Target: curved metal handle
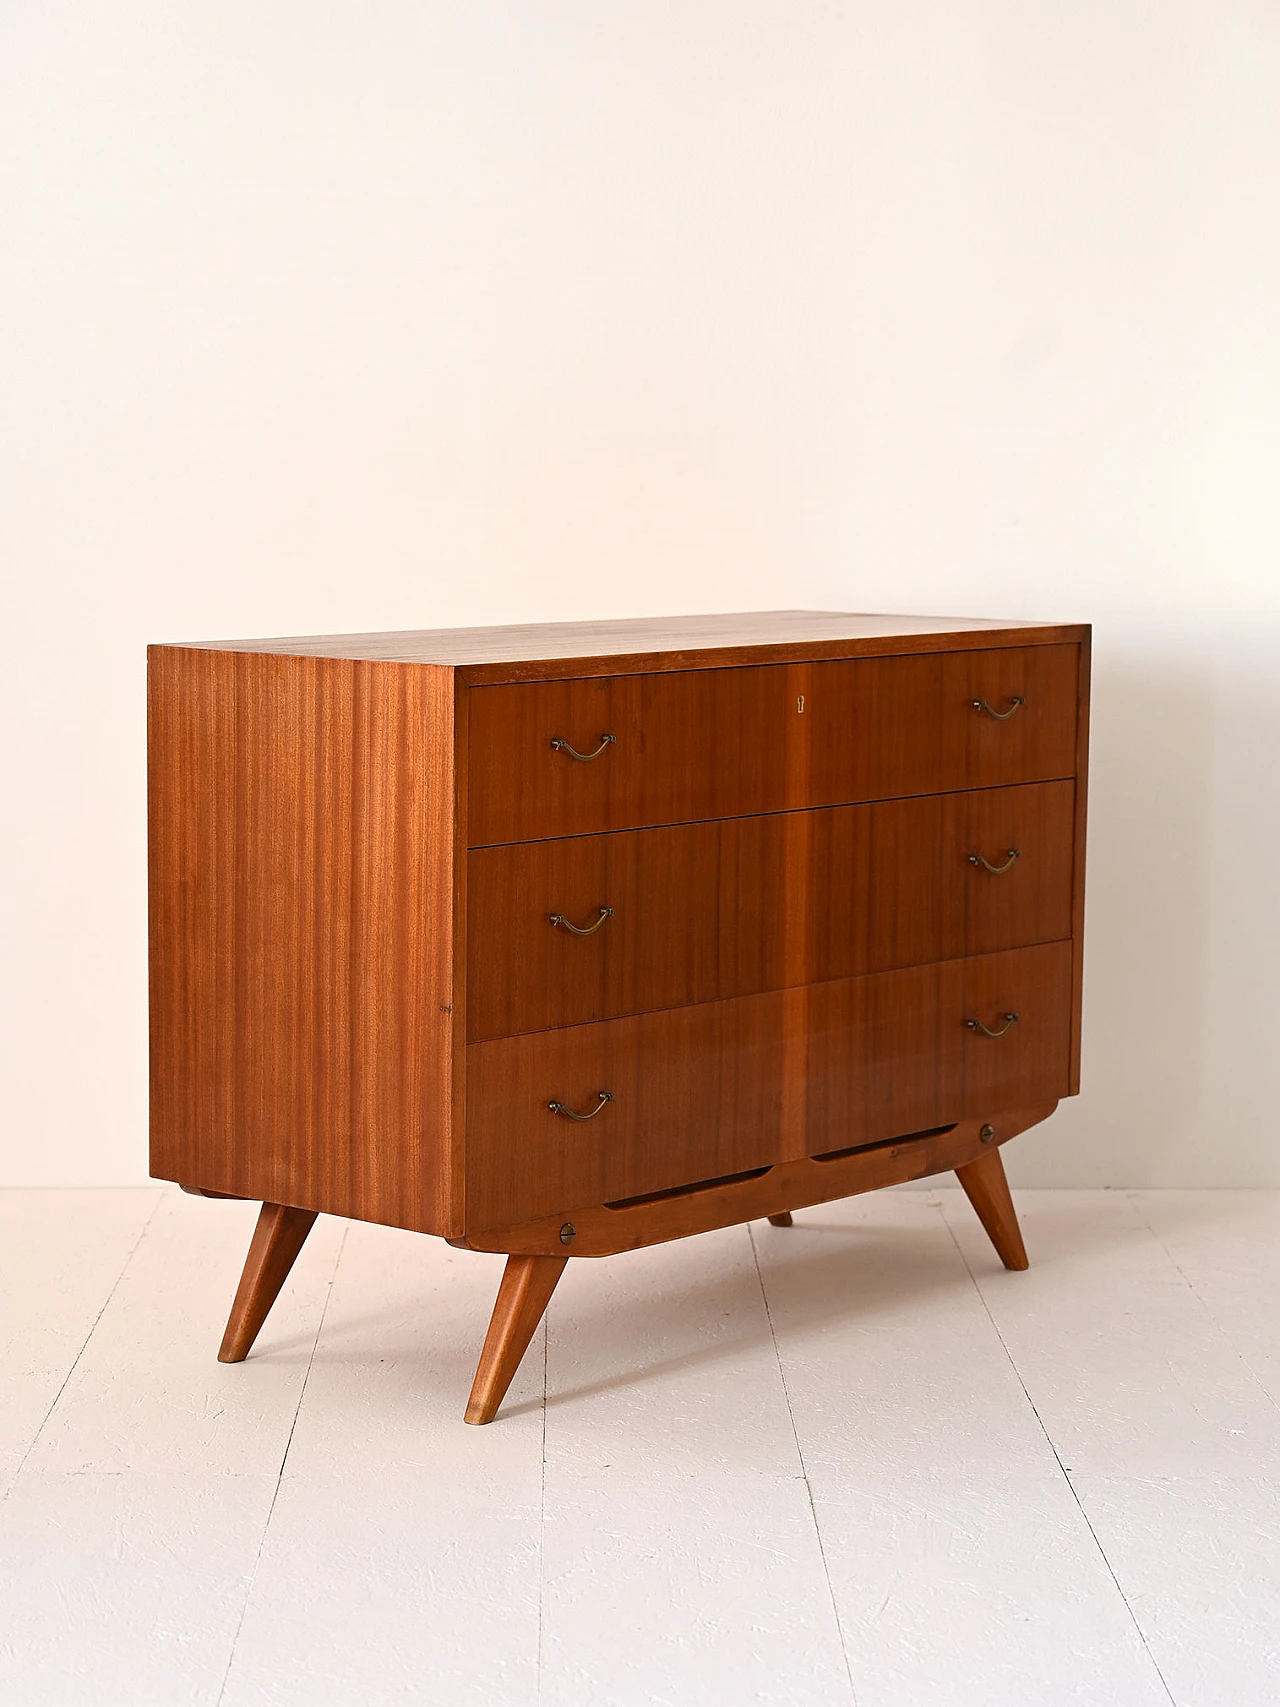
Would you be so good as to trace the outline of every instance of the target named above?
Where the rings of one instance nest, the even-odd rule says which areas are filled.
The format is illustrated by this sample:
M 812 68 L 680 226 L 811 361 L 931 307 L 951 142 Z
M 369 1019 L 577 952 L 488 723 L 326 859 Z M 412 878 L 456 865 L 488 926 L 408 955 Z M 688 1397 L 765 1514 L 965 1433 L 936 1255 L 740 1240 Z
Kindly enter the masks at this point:
M 965 1027 L 988 1038 L 997 1039 L 1004 1036 L 1019 1019 L 1019 1014 L 1012 1012 L 1007 1012 L 1003 1015 L 1005 1022 L 1004 1026 L 997 1030 L 992 1030 L 980 1021 L 972 1018 L 965 1021 Z
M 612 1093 L 602 1090 L 597 1093 L 599 1100 L 597 1106 L 587 1114 L 581 1114 L 577 1113 L 558 1101 L 549 1101 L 548 1108 L 552 1112 L 577 1122 L 584 1122 L 594 1118 L 598 1115 L 607 1103 L 613 1100 Z
M 1021 851 L 1016 848 L 1011 848 L 1007 850 L 1008 857 L 1003 865 L 994 865 L 983 856 L 978 854 L 970 854 L 967 861 L 976 867 L 980 867 L 990 874 L 1001 875 L 1008 871 L 1017 859 L 1021 858 Z
M 612 744 L 616 743 L 617 737 L 611 733 L 603 733 L 600 738 L 600 744 L 595 751 L 588 753 L 577 752 L 564 738 L 552 738 L 550 744 L 553 749 L 566 752 L 572 759 L 581 762 L 589 762 L 597 758 Z
M 602 905 L 599 909 L 599 916 L 594 923 L 586 927 L 578 927 L 563 915 L 552 913 L 548 919 L 553 926 L 562 928 L 574 935 L 580 937 L 590 936 L 600 929 L 606 919 L 614 916 L 614 908 Z
M 1025 697 L 1018 695 L 1012 695 L 1009 709 L 1004 712 L 997 711 L 984 699 L 974 699 L 971 703 L 974 708 L 984 712 L 992 718 L 999 721 L 1008 721 L 1026 702 Z

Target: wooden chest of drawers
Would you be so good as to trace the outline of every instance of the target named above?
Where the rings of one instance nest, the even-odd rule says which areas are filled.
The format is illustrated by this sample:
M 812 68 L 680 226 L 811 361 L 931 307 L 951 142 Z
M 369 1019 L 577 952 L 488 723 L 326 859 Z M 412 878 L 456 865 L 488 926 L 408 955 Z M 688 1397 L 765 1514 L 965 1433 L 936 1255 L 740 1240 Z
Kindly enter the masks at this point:
M 1006 1264 L 1026 1266 L 998 1149 L 1078 1088 L 1089 629 L 787 611 L 720 617 L 167 646 L 149 650 L 152 1172 L 195 1191 L 264 1201 L 221 1355 L 244 1357 L 318 1211 L 374 1220 L 510 1255 L 467 1417 L 491 1419 L 569 1256 L 599 1256 L 900 1181 L 955 1168 Z

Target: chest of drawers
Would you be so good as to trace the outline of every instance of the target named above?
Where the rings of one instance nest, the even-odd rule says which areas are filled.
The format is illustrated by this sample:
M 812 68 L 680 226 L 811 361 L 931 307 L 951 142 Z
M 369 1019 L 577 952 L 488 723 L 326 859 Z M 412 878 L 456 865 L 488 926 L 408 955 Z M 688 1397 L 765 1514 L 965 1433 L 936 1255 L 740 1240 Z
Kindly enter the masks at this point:
M 1089 642 L 1088 628 L 783 611 L 729 616 L 151 647 L 148 690 L 152 1173 L 207 1195 L 259 1199 L 263 1206 L 220 1356 L 244 1358 L 318 1212 L 372 1220 L 509 1256 L 466 1419 L 491 1420 L 566 1263 L 760 1217 L 785 1225 L 797 1207 L 954 1169 L 1007 1266 L 1027 1265 L 998 1150 L 1078 1089 Z

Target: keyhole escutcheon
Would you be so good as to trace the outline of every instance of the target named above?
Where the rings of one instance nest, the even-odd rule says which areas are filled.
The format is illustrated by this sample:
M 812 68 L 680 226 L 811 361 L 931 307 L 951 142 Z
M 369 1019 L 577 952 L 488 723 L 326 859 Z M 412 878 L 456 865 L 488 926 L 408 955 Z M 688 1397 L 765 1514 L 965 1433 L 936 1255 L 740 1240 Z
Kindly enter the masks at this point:
M 805 707 L 805 696 L 802 694 L 797 697 L 797 714 L 803 714 Z

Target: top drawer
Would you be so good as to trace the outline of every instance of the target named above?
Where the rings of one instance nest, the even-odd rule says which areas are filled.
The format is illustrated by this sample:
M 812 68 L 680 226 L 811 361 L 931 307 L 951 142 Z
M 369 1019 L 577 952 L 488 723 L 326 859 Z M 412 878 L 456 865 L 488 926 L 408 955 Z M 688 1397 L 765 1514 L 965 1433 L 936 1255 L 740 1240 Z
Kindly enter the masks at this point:
M 1070 644 L 471 687 L 469 694 L 468 844 L 476 846 L 1068 777 L 1075 773 L 1079 647 Z

